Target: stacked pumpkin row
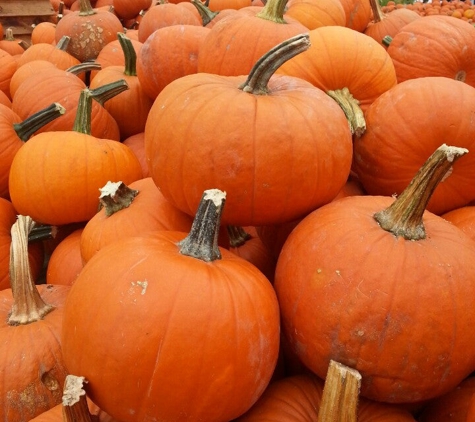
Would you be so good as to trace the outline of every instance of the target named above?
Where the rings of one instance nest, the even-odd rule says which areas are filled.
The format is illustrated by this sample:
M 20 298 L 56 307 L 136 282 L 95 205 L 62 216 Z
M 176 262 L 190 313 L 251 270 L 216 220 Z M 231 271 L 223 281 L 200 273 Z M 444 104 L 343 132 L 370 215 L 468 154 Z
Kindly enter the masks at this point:
M 292 2 L 269 0 L 266 5 L 217 10 L 203 4 L 156 4 L 144 12 L 135 30 L 123 30 L 125 19 L 80 0 L 78 14 L 71 10 L 55 24 L 54 42 L 36 42 L 19 54 L 4 53 L 0 87 L 6 99 L 0 109 L 2 153 L 1 202 L 5 217 L 1 262 L 2 307 L 7 323 L 3 330 L 8 380 L 0 397 L 2 416 L 9 421 L 46 420 L 62 407 L 46 412 L 63 399 L 65 414 L 86 391 L 91 412 L 102 420 L 137 421 L 159 420 L 258 421 L 272 413 L 282 420 L 300 420 L 289 408 L 302 405 L 304 420 L 317 420 L 324 381 L 331 361 L 339 362 L 361 373 L 359 420 L 434 420 L 434 401 L 464 391 L 461 421 L 467 420 L 472 402 L 475 341 L 470 325 L 473 318 L 475 244 L 470 229 L 475 198 L 473 150 L 475 101 L 471 61 L 475 29 L 469 23 L 446 17 L 413 18 L 395 25 L 395 11 L 379 22 L 371 21 L 371 4 L 353 1 L 354 15 L 340 2 L 346 21 L 311 25 L 291 16 Z M 108 28 L 103 17 L 93 44 L 73 34 L 74 18 L 95 19 L 99 15 L 116 22 Z M 54 240 L 33 241 L 39 230 L 53 227 L 60 232 Z M 197 19 L 164 24 L 165 10 L 180 10 L 173 17 Z M 444 55 L 445 30 L 458 54 Z M 36 285 L 46 255 L 46 284 Z M 389 47 L 370 28 L 392 37 Z M 255 244 L 260 254 L 237 257 Z M 13 336 L 21 338 L 18 351 L 13 348 Z M 82 377 L 66 383 L 67 374 Z
M 429 2 L 416 1 L 412 3 L 404 4 L 406 3 L 396 3 L 391 0 L 381 9 L 385 14 L 401 8 L 409 9 L 414 11 L 422 16 L 438 15 L 441 14 L 450 16 L 467 21 L 468 22 L 473 23 L 473 18 L 475 14 L 475 8 L 471 0 L 455 0 L 451 1 L 443 0 L 442 1 L 438 0 Z

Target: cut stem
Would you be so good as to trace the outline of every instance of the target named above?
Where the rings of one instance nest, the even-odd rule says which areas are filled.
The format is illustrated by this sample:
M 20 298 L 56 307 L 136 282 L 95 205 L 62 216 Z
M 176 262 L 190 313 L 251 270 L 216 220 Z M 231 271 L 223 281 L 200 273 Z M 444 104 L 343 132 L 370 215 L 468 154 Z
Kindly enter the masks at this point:
M 130 188 L 122 182 L 114 182 L 108 181 L 104 187 L 100 189 L 100 194 L 99 199 L 100 205 L 100 209 L 104 208 L 105 213 L 108 217 L 114 214 L 114 213 L 130 206 L 139 191 Z
M 137 76 L 136 67 L 136 63 L 137 55 L 131 40 L 123 33 L 118 33 L 118 39 L 124 55 L 125 61 L 125 65 L 124 74 L 128 76 Z
M 423 222 L 423 215 L 426 209 L 428 203 L 433 193 L 440 182 L 450 175 L 452 166 L 455 161 L 467 153 L 468 149 L 451 146 L 443 144 L 432 154 L 420 169 L 407 187 L 389 207 L 375 214 L 374 218 L 384 230 L 390 232 L 396 236 L 400 236 L 407 240 L 420 240 L 426 237 L 425 228 Z
M 214 260 L 221 259 L 221 253 L 218 244 L 218 238 L 220 227 L 221 218 L 225 202 L 226 194 L 218 189 L 205 190 L 202 197 L 190 231 L 187 237 L 178 243 L 179 249 L 181 254 L 189 256 L 209 262 Z
M 356 370 L 348 367 L 340 363 L 331 360 L 329 366 L 324 386 L 321 403 L 318 415 L 318 422 L 357 422 L 357 411 L 359 395 L 361 383 L 361 374 Z
M 25 142 L 37 131 L 50 122 L 61 116 L 65 113 L 65 109 L 60 103 L 54 103 L 49 106 L 33 114 L 26 119 L 20 123 L 13 124 L 13 127 L 19 138 L 20 139 Z
M 251 235 L 245 231 L 243 227 L 239 226 L 229 225 L 226 227 L 229 236 L 230 246 L 236 248 L 241 246 L 246 243 L 245 242 L 251 238 Z
M 86 382 L 85 378 L 72 375 L 66 376 L 63 392 L 62 402 L 63 408 L 63 422 L 93 422 L 89 411 L 86 397 L 86 393 L 83 387 Z

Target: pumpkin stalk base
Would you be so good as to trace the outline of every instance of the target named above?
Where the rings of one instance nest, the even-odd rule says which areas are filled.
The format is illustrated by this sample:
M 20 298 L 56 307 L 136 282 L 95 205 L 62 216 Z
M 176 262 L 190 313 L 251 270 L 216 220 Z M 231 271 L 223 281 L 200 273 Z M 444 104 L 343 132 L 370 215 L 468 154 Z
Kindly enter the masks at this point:
M 226 194 L 218 189 L 211 189 L 205 191 L 200 202 L 198 209 L 189 234 L 187 237 L 178 243 L 181 254 L 210 262 L 221 258 L 221 254 L 218 244 L 218 238 L 222 213 L 225 201 Z
M 420 240 L 425 238 L 426 234 L 423 222 L 423 215 L 432 194 L 440 182 L 449 175 L 453 164 L 456 160 L 466 154 L 468 150 L 464 148 L 454 147 L 443 144 L 433 153 L 421 168 L 408 186 L 388 208 L 379 212 L 374 215 L 375 219 L 383 229 L 392 233 L 397 237 L 400 236 L 407 240 Z
M 63 419 L 66 422 L 92 422 L 87 403 L 85 390 L 83 388 L 85 381 L 84 377 L 80 377 L 71 375 L 68 375 L 65 380 L 65 385 L 64 385 L 62 401 L 63 409 L 62 407 Z
M 340 106 L 344 112 L 347 118 L 351 132 L 358 137 L 362 136 L 366 130 L 366 123 L 363 112 L 359 105 L 359 101 L 355 99 L 347 87 L 340 90 L 331 90 L 327 91 L 327 95 L 334 99 Z
M 112 216 L 114 213 L 130 206 L 139 191 L 130 188 L 122 182 L 109 182 L 104 187 L 100 189 L 100 194 L 99 198 L 100 204 L 100 209 L 104 208 L 106 216 Z

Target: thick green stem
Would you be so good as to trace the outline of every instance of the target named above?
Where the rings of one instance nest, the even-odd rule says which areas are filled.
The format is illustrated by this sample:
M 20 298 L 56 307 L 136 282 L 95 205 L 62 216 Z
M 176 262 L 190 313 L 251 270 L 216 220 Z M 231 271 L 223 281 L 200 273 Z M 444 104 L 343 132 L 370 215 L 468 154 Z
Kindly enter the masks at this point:
M 450 175 L 451 169 L 455 161 L 467 153 L 468 149 L 450 146 L 443 144 L 429 158 L 421 168 L 408 186 L 389 207 L 373 215 L 375 219 L 383 229 L 392 233 L 396 236 L 400 236 L 407 240 L 420 240 L 426 237 L 425 228 L 423 222 L 423 215 L 426 209 L 428 203 L 433 193 L 440 182 Z
M 187 237 L 178 243 L 178 246 L 181 254 L 193 257 L 208 262 L 221 259 L 221 255 L 218 244 L 218 238 L 222 213 L 225 202 L 226 194 L 218 189 L 211 189 L 204 192 L 192 225 L 190 232 Z
M 95 70 L 101 70 L 102 67 L 100 63 L 96 62 L 83 62 L 81 63 L 80 63 L 70 67 L 70 68 L 66 69 L 66 71 L 74 74 L 77 75 Z
M 109 99 L 128 89 L 127 83 L 123 79 L 104 85 L 95 89 L 86 88 L 82 90 L 79 98 L 73 130 L 80 133 L 91 134 L 92 104 L 93 99 L 97 101 L 102 105 Z
M 18 136 L 22 141 L 26 141 L 37 131 L 43 127 L 48 123 L 63 115 L 66 110 L 60 103 L 54 103 L 49 106 L 33 114 L 26 119 L 20 123 L 13 124 L 13 127 Z
M 11 236 L 12 238 L 10 252 L 10 280 L 13 299 L 12 311 L 8 319 L 8 325 L 25 325 L 42 319 L 43 317 L 54 309 L 53 305 L 46 304 L 41 297 L 37 289 L 34 281 L 31 275 L 28 257 L 28 237 L 30 232 L 36 223 L 28 216 L 19 215 L 16 221 L 11 228 Z
M 104 209 L 106 216 L 112 216 L 114 213 L 130 206 L 136 196 L 138 195 L 139 191 L 130 188 L 122 182 L 113 182 L 109 181 L 104 187 L 100 189 L 100 193 L 99 200 L 101 209 Z
M 360 104 L 358 100 L 354 98 L 347 87 L 337 90 L 331 90 L 327 91 L 327 95 L 333 98 L 340 106 L 344 112 L 347 118 L 351 132 L 358 137 L 362 136 L 366 129 L 366 124 L 363 112 L 359 105 Z
M 132 43 L 130 39 L 123 33 L 118 33 L 118 39 L 124 54 L 125 62 L 125 67 L 124 74 L 128 76 L 137 76 L 136 67 L 136 61 L 137 57 L 136 52 Z
M 287 4 L 287 0 L 268 0 L 263 8 L 256 16 L 260 18 L 272 21 L 276 23 L 285 24 L 287 23 L 284 18 L 285 9 Z
M 58 232 L 58 227 L 53 225 L 35 225 L 31 230 L 28 236 L 28 240 L 30 243 L 50 239 L 54 239 Z
M 268 82 L 278 68 L 284 63 L 302 52 L 307 50 L 310 46 L 309 34 L 299 34 L 279 44 L 270 50 L 259 59 L 253 67 L 247 79 L 238 89 L 257 95 L 266 95 L 268 92 Z
M 56 48 L 63 51 L 67 51 L 71 38 L 70 36 L 65 35 L 61 37 L 61 39 L 56 44 Z

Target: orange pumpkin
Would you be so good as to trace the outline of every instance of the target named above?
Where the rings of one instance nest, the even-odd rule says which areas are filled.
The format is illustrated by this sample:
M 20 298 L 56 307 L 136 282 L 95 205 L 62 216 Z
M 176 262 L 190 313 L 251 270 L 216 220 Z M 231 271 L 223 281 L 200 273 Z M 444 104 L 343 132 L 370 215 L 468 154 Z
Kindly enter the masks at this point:
M 346 22 L 346 14 L 340 0 L 288 0 L 286 10 L 284 16 L 292 18 L 298 21 L 310 30 L 325 26 L 345 26 Z
M 436 185 L 445 177 L 456 159 L 464 155 L 468 150 L 442 145 L 427 161 L 408 188 L 399 197 L 354 196 L 334 201 L 316 210 L 301 221 L 288 237 L 278 260 L 274 285 L 278 296 L 281 310 L 283 330 L 293 350 L 306 366 L 319 376 L 324 377 L 330 360 L 334 360 L 360 371 L 362 377 L 361 396 L 379 401 L 399 403 L 415 403 L 442 395 L 453 389 L 475 369 L 475 335 L 469 326 L 475 315 L 472 298 L 475 293 L 475 243 L 459 229 L 442 218 L 423 210 Z
M 475 120 L 471 118 L 475 111 L 475 89 L 469 85 L 446 77 L 426 77 L 409 80 L 398 84 L 380 96 L 368 109 L 365 114 L 367 128 L 365 134 L 354 142 L 354 156 L 353 169 L 367 192 L 372 195 L 387 195 L 400 194 L 426 159 L 438 146 L 441 139 L 449 139 L 456 146 L 466 148 L 470 151 L 475 150 Z M 441 214 L 465 205 L 475 199 L 475 186 L 473 182 L 475 175 L 475 155 L 468 155 L 453 170 L 451 176 L 437 187 L 428 205 L 428 210 L 436 214 Z M 454 105 L 447 108 L 447 104 Z
M 61 346 L 59 340 L 63 314 L 64 301 L 70 289 L 68 286 L 35 285 L 29 267 L 26 251 L 28 235 L 35 223 L 28 217 L 20 215 L 12 228 L 11 289 L 0 290 L 0 311 L 1 315 L 0 336 L 1 343 L 9 346 L 0 348 L 0 358 L 8 372 L 0 388 L 0 419 L 12 422 L 23 422 L 31 419 L 59 403 L 64 380 L 67 374 L 62 357 Z
M 30 216 L 39 222 L 58 225 L 89 220 L 97 211 L 98 203 L 97 192 L 109 180 L 122 180 L 127 183 L 140 179 L 142 175 L 140 163 L 128 147 L 114 140 L 96 138 L 90 134 L 90 124 L 92 105 L 92 90 L 84 89 L 81 93 L 74 131 L 42 132 L 31 138 L 15 155 L 11 167 L 9 185 L 11 200 L 18 212 Z
M 270 380 L 277 362 L 279 345 L 279 312 L 274 290 L 268 280 L 251 264 L 217 245 L 220 219 L 225 196 L 223 192 L 213 189 L 205 192 L 190 233 L 162 231 L 118 241 L 100 250 L 85 266 L 72 288 L 66 304 L 62 344 L 67 366 L 73 373 L 82 373 L 89 382 L 85 388 L 91 399 L 112 416 L 124 422 L 155 420 L 207 421 L 212 422 L 232 420 L 248 410 L 263 392 Z M 134 385 L 133 389 L 120 388 L 110 395 L 110 385 Z M 106 261 L 109 270 L 103 271 Z M 96 282 L 100 273 L 101 283 Z
M 151 176 L 166 198 L 179 209 L 192 216 L 200 199 L 199 190 L 214 186 L 228 193 L 229 199 L 223 217 L 223 224 L 247 226 L 281 223 L 298 218 L 334 198 L 348 178 L 352 155 L 351 135 L 346 118 L 340 107 L 322 91 L 302 79 L 273 74 L 273 69 L 289 57 L 308 48 L 308 36 L 301 35 L 290 39 L 272 50 L 253 70 L 249 76 L 232 77 L 201 73 L 185 76 L 170 83 L 159 94 L 150 112 L 145 129 L 145 148 Z

